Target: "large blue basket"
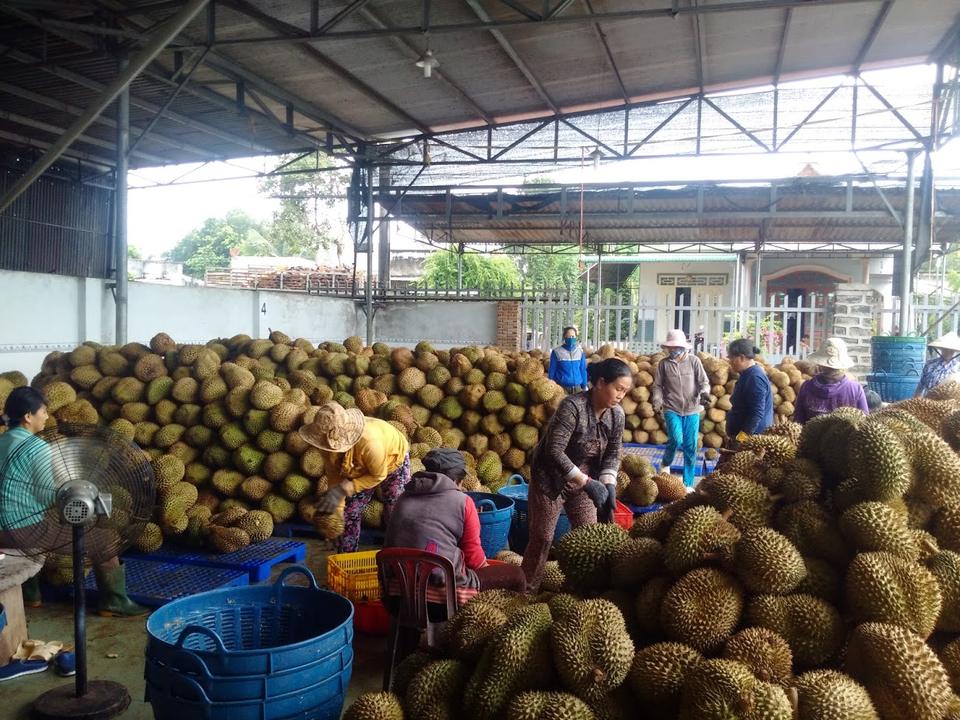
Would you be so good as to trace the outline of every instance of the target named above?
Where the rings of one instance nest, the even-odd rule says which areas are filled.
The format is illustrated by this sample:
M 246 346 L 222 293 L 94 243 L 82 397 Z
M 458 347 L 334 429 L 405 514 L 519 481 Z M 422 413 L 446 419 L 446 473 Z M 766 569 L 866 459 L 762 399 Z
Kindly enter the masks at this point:
M 925 363 L 927 348 L 927 341 L 922 337 L 880 336 L 873 336 L 871 340 L 871 349 L 872 369 L 874 373 L 894 376 L 919 375 Z
M 511 498 L 514 502 L 515 509 L 509 537 L 510 548 L 514 551 L 522 554 L 526 547 L 529 535 L 528 518 L 528 483 L 521 475 L 515 474 L 508 479 L 508 484 L 499 490 L 498 494 Z M 566 513 L 562 508 L 556 525 L 553 542 L 556 542 L 572 528 Z
M 473 500 L 478 510 L 480 525 L 480 539 L 486 557 L 491 558 L 508 546 L 509 535 L 515 504 L 508 496 L 488 493 L 470 492 L 468 494 Z
M 147 621 L 146 657 L 169 668 L 178 668 L 187 673 L 197 673 L 195 666 L 184 664 L 185 649 L 202 661 L 209 674 L 216 677 L 266 675 L 304 666 L 329 656 L 352 644 L 352 603 L 340 595 L 319 588 L 312 574 L 303 566 L 294 566 L 285 570 L 274 584 L 223 589 L 199 594 L 172 602 L 155 611 Z M 286 585 L 284 580 L 292 574 L 304 574 L 310 582 L 308 587 Z
M 897 375 L 881 373 L 868 374 L 868 388 L 878 393 L 883 401 L 889 403 L 901 401 L 913 397 L 920 380 L 918 371 L 909 374 Z

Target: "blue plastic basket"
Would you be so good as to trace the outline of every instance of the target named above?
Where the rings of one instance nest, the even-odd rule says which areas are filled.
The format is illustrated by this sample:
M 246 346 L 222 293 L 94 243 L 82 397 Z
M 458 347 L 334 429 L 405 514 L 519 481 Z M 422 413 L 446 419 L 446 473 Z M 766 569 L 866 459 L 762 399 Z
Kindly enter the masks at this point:
M 216 702 L 206 697 L 204 689 L 193 679 L 188 677 L 180 677 L 171 692 L 147 685 L 147 697 L 153 708 L 155 720 L 338 720 L 341 715 L 350 675 L 349 671 L 344 674 L 321 680 L 305 688 L 271 698 Z M 196 701 L 195 696 L 204 698 Z
M 925 363 L 927 351 L 927 341 L 924 337 L 873 336 L 871 340 L 871 347 L 872 369 L 875 373 L 894 376 L 915 374 L 919 375 Z
M 480 525 L 480 539 L 486 557 L 491 558 L 508 546 L 509 535 L 514 511 L 514 501 L 507 496 L 489 493 L 469 492 L 468 494 L 473 500 L 478 510 Z
M 868 388 L 878 393 L 883 401 L 890 403 L 908 399 L 913 396 L 919 383 L 920 378 L 918 373 L 913 372 L 905 375 L 897 375 L 878 373 L 868 375 Z
M 155 562 L 134 558 L 127 558 L 124 564 L 126 576 L 126 587 L 128 596 L 137 603 L 150 607 L 157 607 L 180 598 L 225 587 L 234 587 L 250 585 L 247 572 L 222 568 L 211 568 L 160 562 Z M 84 586 L 87 598 L 94 602 L 99 595 L 93 572 L 86 577 Z M 71 591 L 73 586 L 67 586 Z
M 272 566 L 282 562 L 303 562 L 306 556 L 306 547 L 303 542 L 279 538 L 269 538 L 261 542 L 251 544 L 236 552 L 221 554 L 194 551 L 165 546 L 152 553 L 146 554 L 128 553 L 137 559 L 167 562 L 171 563 L 246 571 L 249 575 L 251 583 L 262 582 L 270 577 Z
M 513 500 L 515 508 L 509 536 L 510 548 L 514 551 L 522 554 L 526 547 L 529 535 L 528 518 L 528 483 L 521 475 L 515 474 L 508 479 L 508 484 L 501 488 L 497 493 Z M 572 528 L 566 513 L 562 508 L 556 526 L 553 541 L 556 542 Z
M 226 702 L 244 700 L 261 700 L 281 696 L 307 687 L 350 670 L 353 658 L 353 652 L 351 646 L 343 646 L 340 650 L 306 665 L 266 675 L 234 676 L 216 676 L 211 674 L 204 661 L 191 651 L 183 649 L 176 659 L 176 667 L 171 667 L 147 657 L 144 677 L 149 688 L 189 700 L 201 702 Z M 184 678 L 191 678 L 191 683 L 180 682 Z
M 146 657 L 168 667 L 177 667 L 184 650 L 192 651 L 214 676 L 238 676 L 265 675 L 303 666 L 332 654 L 353 643 L 353 604 L 341 595 L 320 589 L 310 571 L 300 565 L 285 570 L 274 584 L 224 589 L 180 599 L 158 609 L 147 620 Z M 294 573 L 305 575 L 310 581 L 309 587 L 284 585 L 286 578 Z

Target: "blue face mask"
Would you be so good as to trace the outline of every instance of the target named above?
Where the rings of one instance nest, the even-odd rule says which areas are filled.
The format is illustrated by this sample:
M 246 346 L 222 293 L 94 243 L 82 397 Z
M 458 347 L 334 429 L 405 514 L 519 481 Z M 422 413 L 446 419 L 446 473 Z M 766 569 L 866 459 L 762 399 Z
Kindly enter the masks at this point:
M 566 349 L 571 350 L 575 349 L 577 342 L 577 337 L 568 337 L 563 339 L 563 344 Z
M 683 355 L 685 351 L 679 348 L 673 348 L 669 352 L 670 357 L 676 359 Z

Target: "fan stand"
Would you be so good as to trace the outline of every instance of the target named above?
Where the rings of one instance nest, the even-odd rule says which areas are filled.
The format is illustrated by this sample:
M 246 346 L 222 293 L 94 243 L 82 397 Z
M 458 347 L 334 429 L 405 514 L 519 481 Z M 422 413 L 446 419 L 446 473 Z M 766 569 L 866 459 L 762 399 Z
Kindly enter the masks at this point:
M 83 560 L 84 554 L 84 529 L 82 525 L 72 525 L 72 551 L 74 606 L 74 633 L 76 660 L 76 673 L 74 685 L 65 685 L 46 692 L 35 701 L 32 708 L 32 715 L 39 720 L 103 720 L 117 716 L 128 708 L 131 702 L 130 695 L 124 686 L 116 682 L 99 680 L 88 681 L 87 673 L 84 576 Z

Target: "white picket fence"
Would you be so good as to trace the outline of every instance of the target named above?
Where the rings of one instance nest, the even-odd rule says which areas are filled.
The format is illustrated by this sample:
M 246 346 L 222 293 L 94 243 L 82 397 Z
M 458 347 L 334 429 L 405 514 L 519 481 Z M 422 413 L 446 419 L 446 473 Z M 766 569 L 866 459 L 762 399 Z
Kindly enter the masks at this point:
M 787 355 L 803 357 L 825 338 L 825 305 L 816 295 L 798 299 L 793 306 L 778 304 L 772 297 L 765 306 L 727 306 L 718 301 L 689 304 L 656 305 L 643 303 L 605 302 L 574 303 L 569 299 L 526 299 L 522 305 L 522 322 L 527 334 L 527 348 L 546 351 L 559 344 L 563 326 L 577 325 L 582 344 L 594 348 L 607 344 L 636 353 L 655 353 L 669 329 L 679 327 L 686 330 L 691 341 L 696 341 L 697 347 L 717 356 L 724 356 L 728 341 L 738 337 L 752 337 L 769 360 L 776 361 Z

